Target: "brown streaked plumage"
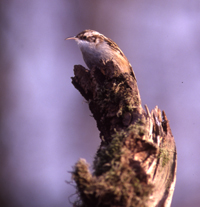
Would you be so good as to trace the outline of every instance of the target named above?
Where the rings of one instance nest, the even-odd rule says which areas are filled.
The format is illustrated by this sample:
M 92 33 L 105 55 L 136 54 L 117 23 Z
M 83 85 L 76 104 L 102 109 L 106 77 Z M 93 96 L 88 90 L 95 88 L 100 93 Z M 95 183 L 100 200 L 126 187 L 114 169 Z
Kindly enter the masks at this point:
M 89 68 L 90 69 L 95 66 L 100 67 L 107 62 L 111 60 L 117 65 L 123 73 L 127 73 L 131 74 L 135 77 L 134 73 L 133 72 L 132 67 L 128 60 L 122 51 L 119 47 L 114 41 L 100 33 L 96 31 L 87 29 L 81 32 L 74 37 L 65 38 L 67 39 L 65 40 L 71 39 L 75 39 L 78 44 L 82 53 L 84 61 Z

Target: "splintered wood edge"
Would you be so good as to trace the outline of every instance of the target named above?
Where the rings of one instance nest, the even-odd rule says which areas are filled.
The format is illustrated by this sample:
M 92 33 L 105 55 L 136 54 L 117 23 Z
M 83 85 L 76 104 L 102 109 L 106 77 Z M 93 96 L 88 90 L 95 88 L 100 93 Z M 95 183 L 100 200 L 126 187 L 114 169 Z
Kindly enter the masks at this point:
M 149 182 L 152 182 L 155 186 L 155 190 L 152 195 L 149 201 L 149 206 L 166 207 L 170 207 L 175 187 L 176 180 L 177 162 L 177 155 L 175 143 L 169 124 L 169 122 L 164 111 L 161 111 L 157 106 L 152 110 L 150 114 L 147 106 L 145 104 L 146 113 L 147 117 L 149 117 L 154 126 L 154 131 L 156 127 L 157 131 L 151 133 L 157 133 L 157 137 L 156 137 L 158 149 L 159 149 L 157 157 L 152 164 L 148 170 L 148 174 L 150 175 Z M 152 135 L 152 137 L 156 135 Z M 151 142 L 151 138 L 149 141 Z

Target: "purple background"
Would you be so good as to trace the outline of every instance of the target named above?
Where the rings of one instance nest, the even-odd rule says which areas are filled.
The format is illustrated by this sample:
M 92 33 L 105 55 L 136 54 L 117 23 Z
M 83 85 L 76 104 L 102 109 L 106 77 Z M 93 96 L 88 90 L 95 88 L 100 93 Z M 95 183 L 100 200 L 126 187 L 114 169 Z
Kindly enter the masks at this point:
M 150 110 L 157 105 L 161 110 L 165 110 L 176 142 L 178 154 L 178 161 L 177 182 L 172 204 L 172 207 L 200 207 L 200 157 L 200 127 L 198 128 L 200 121 L 200 0 L 139 1 L 129 0 L 103 0 L 99 1 L 89 0 L 76 0 L 72 1 L 56 0 L 45 1 L 41 0 L 28 1 L 18 0 L 1 0 L 0 5 L 0 99 L 0 204 L 4 207 L 16 206 L 25 207 L 63 207 L 72 206 L 69 201 L 69 196 L 75 193 L 75 188 L 65 182 L 72 178 L 69 172 L 80 157 L 85 158 L 91 164 L 100 141 L 96 124 L 89 111 L 87 103 L 71 83 L 74 64 L 84 64 L 81 54 L 75 42 L 63 40 L 67 37 L 73 36 L 85 29 L 94 29 L 113 39 L 121 48 L 133 66 L 137 79 L 143 105 L 147 104 Z M 76 196 L 71 196 L 70 200 L 74 200 Z

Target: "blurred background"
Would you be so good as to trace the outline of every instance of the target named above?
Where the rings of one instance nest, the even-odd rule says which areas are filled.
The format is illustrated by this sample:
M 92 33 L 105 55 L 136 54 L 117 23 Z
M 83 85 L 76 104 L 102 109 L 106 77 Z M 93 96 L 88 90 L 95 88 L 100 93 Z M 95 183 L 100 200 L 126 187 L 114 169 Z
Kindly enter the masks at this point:
M 199 177 L 200 171 L 200 126 L 200 4 L 200 0 L 147 1 L 121 0 L 103 0 L 99 1 L 89 0 L 29 0 L 0 0 L 0 7 L 0 146 L 0 207 L 55 207 L 69 207 L 74 199 L 75 187 L 65 182 L 71 180 L 70 171 L 80 157 L 85 158 L 91 165 L 96 151 L 100 142 L 98 130 L 86 103 L 83 98 L 71 83 L 74 64 L 81 64 L 85 66 L 80 51 L 74 41 L 64 41 L 66 37 L 73 36 L 85 29 L 94 29 L 114 40 L 121 48 L 133 66 L 136 75 L 143 104 L 147 104 L 150 110 L 157 105 L 161 110 L 165 110 L 176 142 L 178 154 L 178 167 L 176 187 L 171 207 L 200 207 L 200 181 Z

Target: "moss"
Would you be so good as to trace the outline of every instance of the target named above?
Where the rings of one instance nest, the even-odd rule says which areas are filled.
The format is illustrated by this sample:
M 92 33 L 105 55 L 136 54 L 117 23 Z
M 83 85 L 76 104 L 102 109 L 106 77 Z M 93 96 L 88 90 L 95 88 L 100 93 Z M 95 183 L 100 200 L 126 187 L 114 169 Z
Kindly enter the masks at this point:
M 162 149 L 161 147 L 159 155 L 158 156 L 158 157 L 161 161 L 162 163 L 162 167 L 166 167 L 164 166 L 169 162 L 170 158 L 169 155 L 170 157 L 169 151 L 165 149 Z
M 130 125 L 128 129 L 129 129 L 130 133 L 134 134 L 135 135 L 140 135 L 137 137 L 144 138 L 145 138 L 145 136 L 147 133 L 146 127 L 146 123 L 144 119 L 142 118 L 140 119 L 138 119 L 135 123 L 135 124 Z
M 140 103 L 139 104 L 138 94 L 135 94 L 136 99 L 133 99 L 133 93 L 132 89 L 128 86 L 126 78 L 122 76 L 118 76 L 120 77 L 116 77 L 111 80 L 109 79 L 104 81 L 102 85 L 98 88 L 96 92 L 96 96 L 94 100 L 103 110 L 108 109 L 110 109 L 106 106 L 117 106 L 115 114 L 119 117 L 126 111 L 132 112 L 135 108 L 137 108 Z
M 131 165 L 129 160 L 132 160 L 132 153 L 130 149 L 128 149 L 125 143 L 130 138 L 124 130 L 116 132 L 110 144 L 101 146 L 96 155 L 94 163 L 94 175 L 92 176 L 89 172 L 87 164 L 81 160 L 77 163 L 73 175 L 74 179 L 77 183 L 77 187 L 82 203 L 75 206 L 86 207 L 84 206 L 90 207 L 99 206 L 104 207 L 113 206 L 140 207 L 144 207 L 147 199 L 152 190 L 152 186 L 142 181 Z M 134 130 L 130 126 L 130 130 Z M 136 130 L 140 127 L 135 127 Z
M 89 207 L 98 206 L 104 207 L 113 206 L 140 207 L 144 207 L 149 194 L 152 190 L 152 186 L 141 182 L 137 177 L 133 169 L 126 163 L 114 162 L 116 163 L 111 163 L 111 169 L 105 173 L 101 176 L 97 177 L 95 176 L 91 177 L 86 170 L 81 171 L 86 165 L 83 163 L 77 163 L 76 169 L 74 173 L 74 178 L 77 183 L 78 192 L 81 199 L 83 202 L 75 205 L 81 207 L 85 206 Z M 80 165 L 84 165 L 84 167 Z M 82 175 L 80 176 L 76 175 Z
M 95 175 L 100 175 L 103 173 L 104 173 L 110 169 L 111 167 L 112 162 L 114 162 L 119 161 L 122 154 L 121 150 L 123 143 L 122 141 L 125 135 L 126 134 L 120 133 L 120 134 L 116 132 L 115 138 L 113 135 L 113 138 L 111 142 L 108 146 L 102 146 L 97 152 L 94 163 Z

